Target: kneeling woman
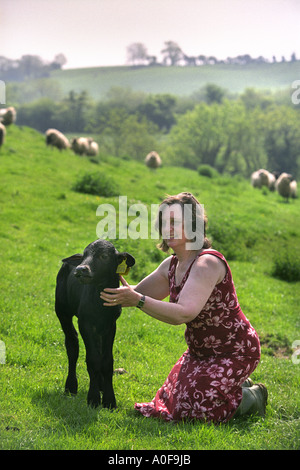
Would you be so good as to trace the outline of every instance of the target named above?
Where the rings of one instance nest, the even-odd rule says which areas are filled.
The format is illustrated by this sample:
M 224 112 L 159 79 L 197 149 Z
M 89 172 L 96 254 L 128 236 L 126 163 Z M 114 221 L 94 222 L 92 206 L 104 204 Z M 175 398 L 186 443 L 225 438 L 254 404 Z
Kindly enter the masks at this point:
M 106 289 L 100 294 L 107 306 L 119 304 L 123 307 L 138 306 L 148 315 L 171 325 L 186 324 L 185 338 L 188 348 L 173 367 L 164 383 L 150 403 L 135 403 L 135 408 L 146 417 L 160 417 L 168 421 L 177 421 L 183 419 L 195 419 L 216 422 L 226 422 L 236 415 L 255 413 L 264 416 L 267 400 L 267 389 L 261 384 L 253 384 L 249 377 L 258 365 L 260 358 L 260 345 L 258 335 L 242 311 L 238 301 L 229 265 L 222 254 L 212 249 L 209 241 L 205 236 L 206 216 L 199 210 L 200 204 L 191 193 L 182 193 L 165 199 L 161 205 L 159 224 L 160 236 L 164 231 L 164 224 L 169 226 L 168 236 L 163 238 L 160 247 L 163 251 L 173 250 L 174 254 L 164 260 L 157 269 L 133 288 L 121 276 L 122 286 L 116 289 Z M 192 249 L 186 234 L 191 232 L 184 226 L 189 218 L 182 217 L 186 207 L 192 208 L 192 224 L 197 226 L 197 217 L 204 217 L 204 238 L 200 248 Z M 162 302 L 169 294 L 171 302 Z

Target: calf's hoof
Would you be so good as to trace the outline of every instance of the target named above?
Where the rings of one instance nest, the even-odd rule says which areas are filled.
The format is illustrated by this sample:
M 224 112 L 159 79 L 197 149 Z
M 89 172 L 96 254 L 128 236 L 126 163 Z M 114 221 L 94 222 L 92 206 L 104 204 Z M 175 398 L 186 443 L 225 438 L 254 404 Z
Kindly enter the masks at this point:
M 68 377 L 66 381 L 65 388 L 65 394 L 67 394 L 76 395 L 78 390 L 78 385 L 77 378 L 70 378 Z
M 112 410 L 117 408 L 116 402 L 109 403 L 105 403 L 103 400 L 103 408 L 106 408 Z
M 87 403 L 90 407 L 95 408 L 99 407 L 101 404 L 101 400 L 100 393 L 96 394 L 90 394 L 90 393 L 88 394 Z

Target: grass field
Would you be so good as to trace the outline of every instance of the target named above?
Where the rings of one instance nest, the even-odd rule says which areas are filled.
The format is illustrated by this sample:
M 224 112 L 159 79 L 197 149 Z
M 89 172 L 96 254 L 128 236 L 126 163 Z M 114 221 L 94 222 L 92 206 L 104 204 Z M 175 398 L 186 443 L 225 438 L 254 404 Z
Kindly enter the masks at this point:
M 44 137 L 32 129 L 13 126 L 8 129 L 7 141 L 0 151 L 1 262 L 0 339 L 6 345 L 6 361 L 0 365 L 0 449 L 194 450 L 207 449 L 300 449 L 300 364 L 292 362 L 293 342 L 300 339 L 300 295 L 299 282 L 288 282 L 271 276 L 274 262 L 280 254 L 292 253 L 292 263 L 297 263 L 300 234 L 300 200 L 284 203 L 276 193 L 268 193 L 253 189 L 248 181 L 238 178 L 217 177 L 212 179 L 199 176 L 197 172 L 176 167 L 163 167 L 155 172 L 148 169 L 141 163 L 105 156 L 96 164 L 69 151 L 62 152 L 45 147 Z M 258 332 L 262 342 L 262 360 L 253 375 L 255 381 L 265 383 L 270 391 L 266 418 L 236 419 L 225 425 L 218 426 L 201 423 L 180 423 L 176 425 L 138 416 L 133 408 L 135 402 L 151 400 L 176 361 L 186 349 L 183 326 L 171 326 L 154 320 L 135 308 L 124 309 L 118 322 L 114 348 L 115 368 L 124 367 L 128 373 L 113 377 L 118 407 L 116 411 L 88 408 L 86 404 L 88 377 L 82 340 L 78 367 L 79 393 L 75 399 L 63 395 L 67 364 L 63 334 L 54 311 L 55 278 L 62 258 L 81 251 L 90 242 L 96 239 L 96 210 L 99 204 L 111 203 L 118 209 L 118 196 L 107 198 L 74 192 L 72 185 L 86 171 L 103 173 L 116 183 L 120 195 L 127 195 L 129 204 L 140 202 L 148 205 L 160 202 L 166 193 L 173 194 L 185 190 L 193 192 L 205 206 L 209 220 L 209 231 L 215 242 L 214 247 L 223 251 L 229 260 L 242 309 Z M 153 240 L 128 240 L 115 241 L 117 249 L 130 251 L 137 261 L 128 279 L 133 284 L 158 265 L 162 257 Z
M 300 78 L 300 60 L 293 63 L 250 64 L 246 66 L 221 64 L 196 67 L 147 67 L 137 68 L 124 66 L 120 67 L 101 67 L 77 69 L 69 69 L 52 72 L 51 79 L 56 79 L 65 95 L 71 90 L 77 91 L 88 90 L 90 95 L 96 100 L 102 100 L 111 87 L 130 88 L 135 91 L 142 91 L 146 93 L 168 93 L 180 96 L 188 96 L 209 83 L 214 83 L 232 93 L 241 93 L 247 88 L 253 88 L 263 90 L 291 89 L 292 82 Z

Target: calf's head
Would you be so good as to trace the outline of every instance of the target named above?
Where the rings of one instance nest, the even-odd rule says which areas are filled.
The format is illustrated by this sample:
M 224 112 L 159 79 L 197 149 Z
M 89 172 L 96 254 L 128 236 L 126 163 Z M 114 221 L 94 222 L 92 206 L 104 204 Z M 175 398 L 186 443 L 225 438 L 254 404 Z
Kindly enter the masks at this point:
M 81 283 L 86 284 L 94 283 L 101 284 L 108 280 L 110 281 L 114 275 L 116 277 L 118 273 L 123 274 L 127 269 L 135 264 L 135 259 L 129 253 L 125 252 L 121 253 L 117 251 L 112 243 L 106 240 L 99 239 L 88 245 L 84 250 L 83 254 L 76 254 L 68 258 L 63 259 L 62 261 L 75 266 L 74 275 L 79 279 Z

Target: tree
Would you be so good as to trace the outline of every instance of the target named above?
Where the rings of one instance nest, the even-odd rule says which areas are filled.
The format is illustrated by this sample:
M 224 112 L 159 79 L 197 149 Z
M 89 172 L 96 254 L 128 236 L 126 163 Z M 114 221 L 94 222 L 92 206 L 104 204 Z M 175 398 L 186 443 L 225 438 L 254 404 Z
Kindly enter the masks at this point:
M 231 174 L 238 173 L 248 177 L 253 170 L 266 166 L 267 158 L 264 146 L 264 138 L 257 114 L 248 112 L 241 102 L 231 102 L 226 100 L 222 105 L 215 103 L 210 105 L 202 103 L 198 105 L 191 111 L 179 118 L 177 123 L 170 131 L 168 144 L 165 154 L 166 159 L 174 164 L 185 166 L 196 170 L 200 164 L 207 164 L 217 169 L 222 173 L 226 172 Z
M 43 72 L 44 64 L 42 60 L 39 56 L 31 55 L 23 55 L 20 60 L 19 63 L 19 69 L 20 73 L 23 77 L 25 79 L 37 78 L 42 76 L 45 75 L 44 70 Z
M 134 65 L 141 65 L 145 63 L 148 59 L 147 48 L 141 43 L 133 43 L 127 47 L 127 60 L 128 62 L 133 64 Z
M 210 104 L 214 102 L 219 103 L 221 103 L 225 95 L 225 90 L 218 86 L 214 84 L 207 84 L 205 88 L 205 97 L 208 104 Z
M 138 111 L 150 121 L 151 121 L 158 126 L 160 130 L 169 131 L 172 125 L 176 122 L 174 114 L 174 110 L 176 103 L 176 99 L 174 96 L 167 94 L 160 94 L 158 95 L 151 95 L 138 107 Z
M 300 176 L 300 138 L 299 115 L 296 110 L 287 106 L 269 106 L 265 112 L 260 116 L 260 125 L 264 132 L 265 142 L 265 146 L 268 157 L 268 167 L 271 171 L 275 171 L 291 173 L 296 178 Z
M 186 66 L 196 66 L 197 64 L 197 57 L 193 56 L 188 56 L 184 54 L 183 57 L 184 63 L 185 61 Z
M 87 92 L 83 91 L 78 94 L 72 90 L 71 90 L 68 95 L 63 101 L 59 103 L 58 111 L 56 116 L 56 120 L 57 126 L 61 131 L 66 132 L 84 132 L 85 128 L 87 124 L 87 120 L 86 116 L 90 106 L 90 98 Z
M 128 155 L 138 159 L 144 159 L 149 150 L 156 146 L 156 142 L 153 136 L 157 130 L 156 126 L 149 122 L 144 118 L 140 120 L 136 114 L 128 114 L 124 108 L 107 108 L 106 113 L 99 117 L 97 132 L 101 134 L 107 148 L 107 151 L 111 152 L 116 156 L 123 156 Z
M 198 61 L 199 61 L 201 65 L 206 65 L 208 62 L 208 60 L 206 56 L 204 55 L 199 55 L 198 57 Z
M 34 128 L 44 133 L 47 128 L 56 127 L 57 123 L 55 117 L 57 113 L 58 109 L 58 104 L 49 98 L 42 98 L 32 103 L 28 103 L 18 106 L 18 121 L 19 125 L 26 125 Z
M 54 59 L 52 63 L 53 68 L 57 68 L 61 69 L 67 62 L 67 60 L 64 54 L 60 53 L 56 55 L 55 55 Z
M 170 65 L 173 66 L 175 65 L 182 59 L 183 55 L 182 51 L 178 44 L 172 41 L 167 41 L 164 43 L 166 47 L 160 52 L 164 55 L 163 62 L 166 66 L 170 61 Z

